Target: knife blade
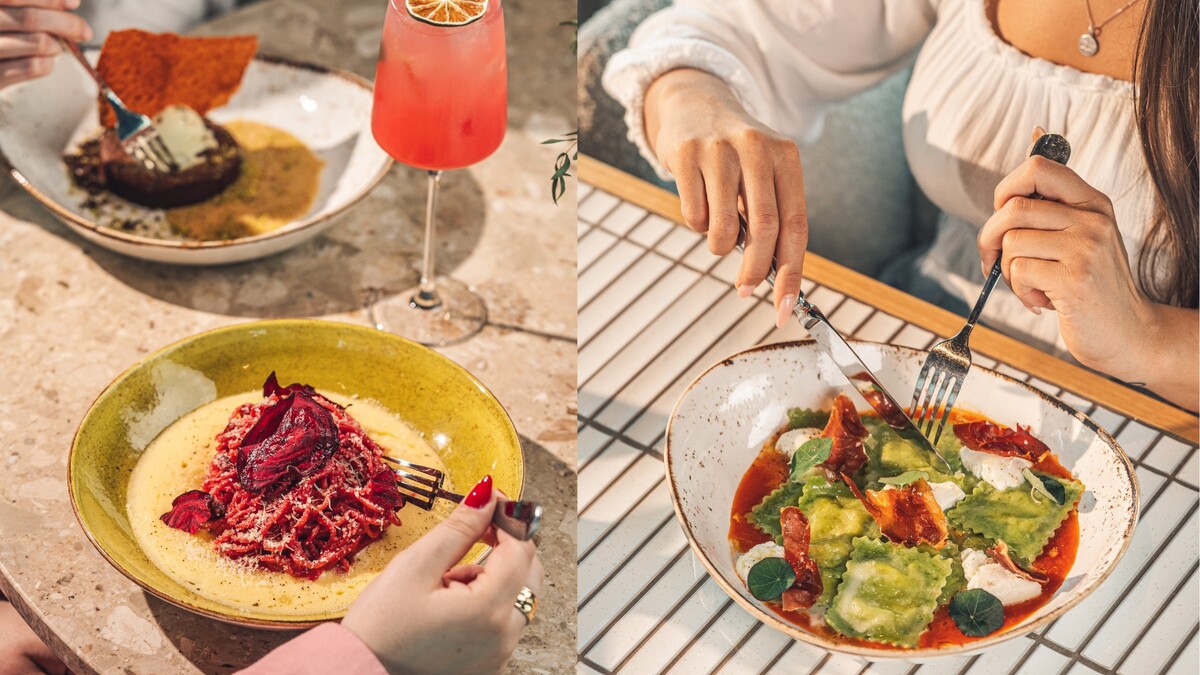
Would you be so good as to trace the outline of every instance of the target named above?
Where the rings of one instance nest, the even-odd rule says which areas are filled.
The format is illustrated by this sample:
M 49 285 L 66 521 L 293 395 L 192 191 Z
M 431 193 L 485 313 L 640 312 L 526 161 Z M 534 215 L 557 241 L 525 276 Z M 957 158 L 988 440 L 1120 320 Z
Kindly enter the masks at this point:
M 825 354 L 843 374 L 854 389 L 879 415 L 890 426 L 906 438 L 914 441 L 933 454 L 950 470 L 949 464 L 929 439 L 920 432 L 906 412 L 896 401 L 843 337 L 832 325 L 818 307 L 807 301 L 803 291 L 799 291 L 793 314 Z M 744 252 L 744 242 L 748 233 L 746 219 L 739 213 L 740 230 L 737 245 L 738 250 Z M 776 274 L 776 262 L 773 257 L 766 280 L 773 288 Z

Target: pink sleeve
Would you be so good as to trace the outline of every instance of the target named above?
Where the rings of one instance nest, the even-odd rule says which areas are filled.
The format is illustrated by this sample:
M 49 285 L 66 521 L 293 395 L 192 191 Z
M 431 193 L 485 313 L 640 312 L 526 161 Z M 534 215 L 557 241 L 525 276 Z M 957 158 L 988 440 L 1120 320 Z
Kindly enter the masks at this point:
M 359 675 L 387 675 L 387 672 L 373 652 L 355 635 L 337 623 L 325 623 L 300 635 L 278 647 L 254 664 L 238 672 L 242 675 L 324 675 L 335 672 L 352 673 Z

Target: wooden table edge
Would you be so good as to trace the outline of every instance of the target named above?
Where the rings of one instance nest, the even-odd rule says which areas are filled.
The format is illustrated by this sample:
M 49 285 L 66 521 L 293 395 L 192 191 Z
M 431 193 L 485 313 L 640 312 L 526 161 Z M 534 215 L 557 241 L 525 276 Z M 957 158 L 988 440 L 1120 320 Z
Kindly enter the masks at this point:
M 983 326 L 978 326 L 972 336 L 972 349 L 1092 401 L 1106 408 L 1174 436 L 1193 445 L 1200 444 L 1200 418 L 1185 411 Z M 871 306 L 881 308 L 903 320 L 944 337 L 957 333 L 964 321 L 962 317 L 810 252 L 805 259 L 805 272 L 821 284 Z M 676 223 L 683 223 L 677 195 L 590 157 L 580 156 L 578 177 L 593 186 Z

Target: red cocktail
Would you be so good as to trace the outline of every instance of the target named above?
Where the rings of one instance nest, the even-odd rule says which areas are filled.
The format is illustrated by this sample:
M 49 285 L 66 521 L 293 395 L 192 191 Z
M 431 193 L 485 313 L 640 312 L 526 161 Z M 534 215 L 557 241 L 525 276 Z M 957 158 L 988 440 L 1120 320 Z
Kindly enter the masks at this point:
M 408 294 L 407 303 L 377 303 L 372 309 L 381 328 L 385 326 L 425 344 L 443 345 L 469 337 L 481 328 L 487 313 L 482 301 L 462 283 L 448 278 L 433 279 L 434 223 L 438 186 L 442 171 L 467 167 L 488 157 L 503 141 L 507 123 L 507 69 L 503 13 L 500 0 L 389 0 L 375 82 L 372 130 L 378 144 L 397 161 L 429 172 L 424 263 L 420 285 Z

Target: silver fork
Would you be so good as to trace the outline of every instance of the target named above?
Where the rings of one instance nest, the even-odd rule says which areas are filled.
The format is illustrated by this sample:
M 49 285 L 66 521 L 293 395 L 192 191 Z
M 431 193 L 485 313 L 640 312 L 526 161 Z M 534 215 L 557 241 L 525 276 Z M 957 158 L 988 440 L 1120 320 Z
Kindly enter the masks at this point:
M 963 328 L 953 337 L 937 344 L 930 351 L 919 374 L 911 405 L 912 419 L 919 429 L 936 444 L 952 411 L 963 382 L 971 366 L 972 356 L 969 347 L 969 338 L 988 298 L 1001 274 L 1001 259 L 999 256 L 990 271 L 979 296 Z M 1065 165 L 1070 157 L 1071 149 L 1066 139 L 1058 134 L 1044 134 L 1035 143 L 1031 155 L 1039 155 Z M 1036 193 L 1031 198 L 1040 198 Z M 942 411 L 938 418 L 938 409 Z
M 393 469 L 398 477 L 397 487 L 410 493 L 405 495 L 406 502 L 427 511 L 432 509 L 437 498 L 445 499 L 458 503 L 465 498 L 461 495 L 444 489 L 445 475 L 440 470 L 384 455 L 382 459 L 394 465 Z M 539 530 L 543 510 L 542 506 L 535 502 L 523 500 L 509 500 L 501 496 L 492 521 L 494 525 L 516 538 L 526 542 Z
M 119 98 L 81 52 L 76 44 L 68 40 L 60 38 L 62 44 L 84 68 L 97 84 L 101 94 L 111 106 L 117 118 L 117 135 L 122 148 L 149 170 L 170 173 L 177 171 L 177 165 L 149 117 L 130 110 Z

